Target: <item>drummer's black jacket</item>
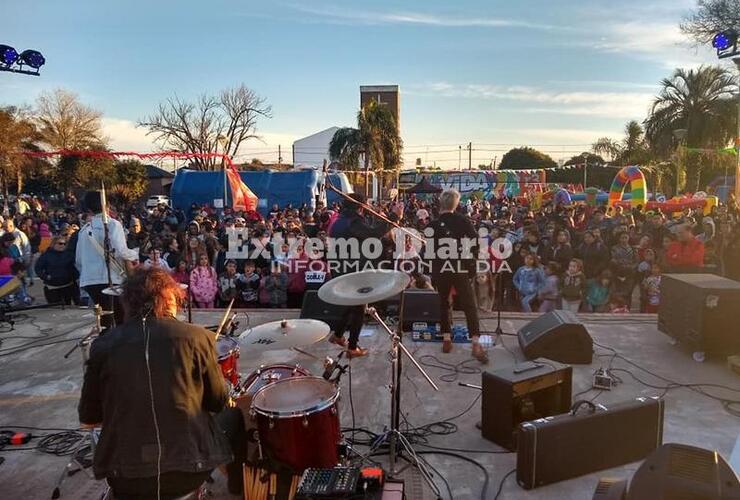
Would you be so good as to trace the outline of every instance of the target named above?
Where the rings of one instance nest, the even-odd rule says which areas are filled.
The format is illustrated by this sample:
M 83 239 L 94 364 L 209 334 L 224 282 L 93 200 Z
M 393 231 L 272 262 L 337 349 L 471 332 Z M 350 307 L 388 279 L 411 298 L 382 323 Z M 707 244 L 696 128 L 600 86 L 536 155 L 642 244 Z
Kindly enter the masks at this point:
M 362 248 L 362 242 L 370 238 L 381 238 L 388 233 L 390 226 L 387 222 L 379 220 L 376 225 L 370 225 L 365 219 L 354 210 L 343 209 L 339 217 L 332 224 L 329 231 L 330 238 L 334 240 L 343 239 L 349 240 L 356 239 L 358 243 L 358 248 Z M 364 255 L 354 256 L 358 259 L 351 256 L 342 256 L 340 252 L 334 255 L 328 252 L 331 273 L 334 277 L 354 271 L 363 271 L 369 260 Z M 398 217 L 394 214 L 389 214 L 388 219 L 395 222 Z M 345 264 L 356 264 L 356 266 L 345 266 Z
M 209 412 L 220 412 L 227 401 L 228 393 L 218 364 L 213 334 L 201 327 L 178 321 L 174 318 L 164 319 L 151 318 L 146 321 L 150 336 L 148 351 L 153 399 L 150 394 L 148 373 L 145 356 L 146 338 L 141 319 L 134 319 L 112 330 L 93 343 L 85 374 L 81 397 L 78 409 L 80 421 L 87 424 L 102 423 L 102 432 L 94 456 L 94 470 L 96 478 L 111 477 L 137 478 L 157 476 L 158 445 L 152 403 L 155 410 L 161 448 L 161 472 L 204 472 L 232 460 L 228 442 Z

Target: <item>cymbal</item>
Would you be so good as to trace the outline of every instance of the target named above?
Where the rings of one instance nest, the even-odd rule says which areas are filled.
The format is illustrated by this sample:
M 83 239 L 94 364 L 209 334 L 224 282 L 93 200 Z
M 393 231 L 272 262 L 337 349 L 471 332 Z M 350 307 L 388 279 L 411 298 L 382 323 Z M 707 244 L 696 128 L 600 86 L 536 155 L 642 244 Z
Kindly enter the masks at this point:
M 240 347 L 242 356 L 258 355 L 267 350 L 290 349 L 296 347 L 306 347 L 320 341 L 328 336 L 330 332 L 330 326 L 321 321 L 312 319 L 290 319 L 270 322 L 247 329 L 236 339 Z
M 393 270 L 367 270 L 346 274 L 332 279 L 320 287 L 318 294 L 321 300 L 330 304 L 345 306 L 353 306 L 371 304 L 394 296 L 402 292 L 408 286 L 410 279 L 406 273 Z
M 121 285 L 112 285 L 114 286 L 104 288 L 102 291 L 103 294 L 113 296 L 121 296 L 123 293 L 123 286 Z

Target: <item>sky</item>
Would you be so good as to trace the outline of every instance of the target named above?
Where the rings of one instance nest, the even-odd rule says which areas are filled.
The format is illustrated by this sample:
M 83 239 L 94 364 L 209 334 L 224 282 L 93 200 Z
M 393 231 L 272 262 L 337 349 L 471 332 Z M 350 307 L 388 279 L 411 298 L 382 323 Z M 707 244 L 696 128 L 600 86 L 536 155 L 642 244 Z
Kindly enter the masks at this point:
M 4 0 L 5 20 L 0 41 L 18 49 L 35 48 L 48 60 L 39 78 L 0 72 L 0 105 L 32 104 L 39 93 L 61 87 L 77 93 L 83 102 L 102 111 L 104 128 L 113 149 L 151 151 L 158 148 L 135 123 L 153 112 L 161 101 L 173 95 L 188 99 L 244 83 L 271 103 L 274 117 L 259 122 L 261 141 L 251 140 L 240 152 L 240 157 L 276 161 L 279 144 L 288 160 L 292 141 L 332 126 L 355 126 L 360 85 L 398 84 L 401 91 L 401 121 L 405 163 L 412 166 L 416 157 L 444 168 L 457 168 L 459 146 L 473 142 L 473 165 L 499 160 L 511 146 L 532 145 L 558 159 L 582 152 L 601 135 L 619 138 L 627 120 L 644 120 L 661 81 L 677 68 L 717 62 L 710 48 L 691 45 L 677 27 L 696 0 L 541 0 L 375 1 L 323 0 L 299 1 L 89 0 Z

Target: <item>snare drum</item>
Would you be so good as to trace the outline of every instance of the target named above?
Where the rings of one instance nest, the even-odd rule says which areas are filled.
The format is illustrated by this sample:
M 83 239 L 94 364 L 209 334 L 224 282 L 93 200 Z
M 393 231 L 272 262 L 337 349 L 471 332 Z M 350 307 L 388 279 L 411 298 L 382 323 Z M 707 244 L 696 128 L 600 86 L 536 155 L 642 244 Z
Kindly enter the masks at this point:
M 265 386 L 256 393 L 252 401 L 252 412 L 257 422 L 260 444 L 263 454 L 290 467 L 295 471 L 300 471 L 310 468 L 329 468 L 337 465 L 339 459 L 337 447 L 341 438 L 337 404 L 339 389 L 321 377 L 305 376 L 284 379 Z
M 246 377 L 241 387 L 240 394 L 252 397 L 263 387 L 277 381 L 292 377 L 299 377 L 310 376 L 311 374 L 307 369 L 303 368 L 299 365 L 274 364 L 272 365 L 263 365 Z
M 238 371 L 238 361 L 240 350 L 238 344 L 234 339 L 227 337 L 219 336 L 216 347 L 217 348 L 218 362 L 221 368 L 222 373 L 225 379 L 235 388 L 238 384 L 240 375 Z

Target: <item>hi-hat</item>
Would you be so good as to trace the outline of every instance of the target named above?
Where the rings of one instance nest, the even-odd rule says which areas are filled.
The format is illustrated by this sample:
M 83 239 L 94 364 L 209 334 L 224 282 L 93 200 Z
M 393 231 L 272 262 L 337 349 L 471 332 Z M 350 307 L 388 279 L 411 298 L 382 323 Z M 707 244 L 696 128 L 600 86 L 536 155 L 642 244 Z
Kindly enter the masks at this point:
M 293 319 L 270 322 L 247 329 L 236 339 L 241 349 L 241 355 L 246 356 L 258 355 L 267 350 L 290 349 L 296 347 L 300 348 L 309 346 L 327 337 L 330 332 L 330 326 L 321 321 L 310 319 Z
M 367 270 L 347 274 L 332 279 L 319 288 L 318 294 L 321 300 L 330 304 L 345 306 L 353 306 L 370 304 L 390 298 L 400 293 L 407 288 L 410 278 L 406 273 L 394 270 Z
M 104 288 L 102 291 L 103 294 L 111 296 L 121 296 L 123 293 L 123 286 L 121 285 L 112 285 L 114 286 Z

